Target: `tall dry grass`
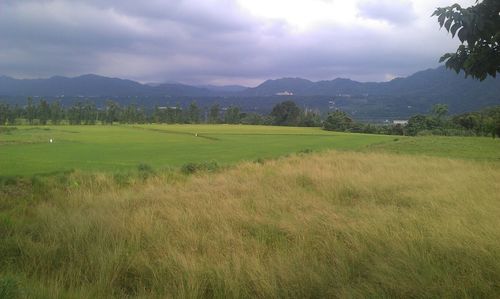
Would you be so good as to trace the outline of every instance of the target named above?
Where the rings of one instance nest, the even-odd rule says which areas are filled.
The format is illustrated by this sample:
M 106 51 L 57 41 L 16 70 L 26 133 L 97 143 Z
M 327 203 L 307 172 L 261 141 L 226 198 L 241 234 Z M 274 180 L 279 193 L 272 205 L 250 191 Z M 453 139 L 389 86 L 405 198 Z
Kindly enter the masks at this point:
M 26 200 L 24 204 L 6 205 L 1 233 L 5 236 L 0 249 L 3 282 L 14 281 L 11 289 L 22 296 L 102 298 L 113 297 L 301 297 L 500 297 L 500 169 L 497 165 L 446 159 L 381 154 L 328 152 L 320 154 L 294 156 L 264 163 L 247 163 L 216 173 L 185 176 L 169 173 L 136 180 L 125 186 L 109 175 L 101 174 L 92 175 L 72 174 L 61 188 L 51 192 L 49 198 Z

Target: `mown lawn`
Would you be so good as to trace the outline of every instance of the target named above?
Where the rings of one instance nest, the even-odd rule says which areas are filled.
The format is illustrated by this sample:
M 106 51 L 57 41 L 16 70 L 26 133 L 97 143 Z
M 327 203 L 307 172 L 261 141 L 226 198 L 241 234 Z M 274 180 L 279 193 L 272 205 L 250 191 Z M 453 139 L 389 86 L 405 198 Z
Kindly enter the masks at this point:
M 409 137 L 342 133 L 325 131 L 318 128 L 303 128 L 232 125 L 148 125 L 118 126 L 50 126 L 6 128 L 0 132 L 0 176 L 44 174 L 72 170 L 97 171 L 121 171 L 134 169 L 140 164 L 147 164 L 155 169 L 178 167 L 191 162 L 197 163 L 215 161 L 221 164 L 232 164 L 239 161 L 274 158 L 288 154 L 304 151 L 319 151 L 328 149 L 366 151 L 378 151 L 407 154 L 419 154 L 446 157 L 493 161 L 500 161 L 500 140 L 488 138 L 458 137 Z
M 134 169 L 140 164 L 147 164 L 156 169 L 168 167 L 177 167 L 190 162 L 204 162 L 213 160 L 223 164 L 232 163 L 239 161 L 272 158 L 304 150 L 344 149 L 357 150 L 371 144 L 393 140 L 390 136 L 336 133 L 324 131 L 318 128 L 296 128 L 261 126 L 225 125 L 144 125 L 142 126 L 66 126 L 20 127 L 0 134 L 0 175 L 30 175 L 64 171 L 74 169 L 89 171 L 112 171 Z M 53 143 L 48 142 L 53 138 Z

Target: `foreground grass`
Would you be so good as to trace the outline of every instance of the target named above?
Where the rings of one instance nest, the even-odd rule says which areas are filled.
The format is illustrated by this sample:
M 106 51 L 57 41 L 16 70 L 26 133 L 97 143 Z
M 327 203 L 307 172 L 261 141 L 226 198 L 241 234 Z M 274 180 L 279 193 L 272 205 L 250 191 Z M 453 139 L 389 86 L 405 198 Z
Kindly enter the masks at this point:
M 10 296 L 59 298 L 158 297 L 356 297 L 500 297 L 500 168 L 492 164 L 438 158 L 370 153 L 333 152 L 296 156 L 260 163 L 245 163 L 214 173 L 203 173 L 187 176 L 174 172 L 152 175 L 147 172 L 140 175 L 116 178 L 109 174 L 74 173 L 67 176 L 43 178 L 38 180 L 10 182 L 1 189 L 0 291 Z

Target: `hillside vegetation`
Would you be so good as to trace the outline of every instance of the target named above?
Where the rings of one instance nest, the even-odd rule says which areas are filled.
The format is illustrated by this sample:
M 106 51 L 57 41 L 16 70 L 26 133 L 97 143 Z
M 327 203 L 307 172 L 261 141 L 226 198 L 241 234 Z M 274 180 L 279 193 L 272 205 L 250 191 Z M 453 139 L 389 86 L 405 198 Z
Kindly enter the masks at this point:
M 500 169 L 497 163 L 378 153 L 328 151 L 322 153 L 294 155 L 262 163 L 245 162 L 217 172 L 185 175 L 177 171 L 167 171 L 153 174 L 146 171 L 121 178 L 109 173 L 82 173 L 14 180 L 3 183 L 0 194 L 0 297 L 54 298 L 203 297 L 273 298 L 280 297 L 310 298 L 343 297 L 364 298 L 383 297 L 412 298 L 445 297 L 500 297 Z

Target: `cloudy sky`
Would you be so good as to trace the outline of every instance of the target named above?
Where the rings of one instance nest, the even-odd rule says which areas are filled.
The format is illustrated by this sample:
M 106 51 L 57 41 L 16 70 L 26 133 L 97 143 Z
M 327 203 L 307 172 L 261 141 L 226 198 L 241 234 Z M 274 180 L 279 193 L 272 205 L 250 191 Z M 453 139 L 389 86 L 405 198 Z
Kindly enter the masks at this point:
M 266 79 L 285 77 L 301 77 L 313 80 L 333 79 L 339 77 L 350 78 L 361 81 L 386 81 L 398 76 L 407 76 L 419 70 L 438 66 L 437 60 L 442 53 L 454 50 L 458 43 L 443 30 L 439 30 L 436 18 L 430 17 L 435 8 L 457 2 L 465 6 L 475 4 L 473 0 L 177 0 L 0 0 L 0 74 L 21 78 L 43 78 L 55 75 L 76 76 L 89 73 L 125 78 L 145 82 L 167 82 L 174 81 L 192 84 L 240 84 L 254 86 Z

